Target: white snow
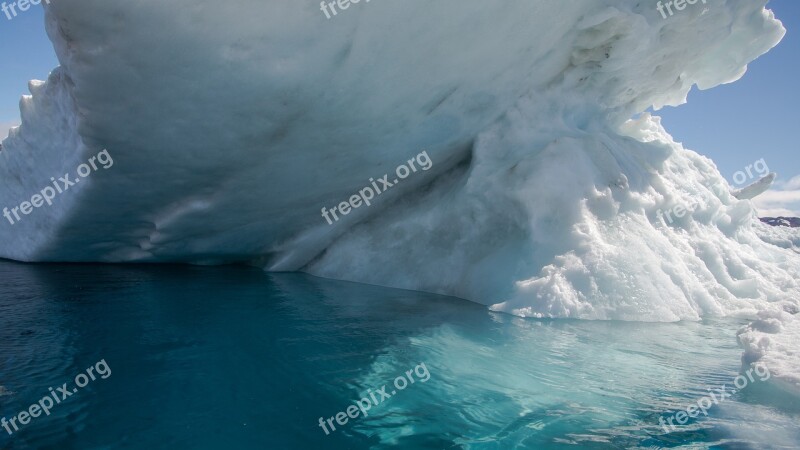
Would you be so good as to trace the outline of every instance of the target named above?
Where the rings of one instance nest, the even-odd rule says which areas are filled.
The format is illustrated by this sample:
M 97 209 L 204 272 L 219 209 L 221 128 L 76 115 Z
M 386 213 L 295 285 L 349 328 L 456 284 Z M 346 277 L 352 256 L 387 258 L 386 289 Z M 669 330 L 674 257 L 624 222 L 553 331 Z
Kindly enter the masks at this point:
M 302 270 L 321 276 L 456 295 L 522 316 L 661 321 L 694 320 L 709 316 L 757 317 L 758 312 L 800 309 L 800 257 L 788 240 L 759 225 L 750 202 L 711 187 L 725 182 L 712 162 L 674 142 L 647 108 L 681 104 L 693 85 L 705 89 L 740 79 L 748 63 L 774 46 L 786 32 L 760 0 L 722 0 L 663 19 L 651 2 L 620 0 L 513 0 L 493 3 L 465 0 L 375 2 L 328 21 L 314 2 L 237 0 L 224 3 L 208 0 L 116 2 L 87 0 L 54 2 L 47 7 L 47 27 L 62 65 L 45 83 L 35 82 L 21 104 L 22 125 L 4 141 L 0 159 L 0 206 L 13 207 L 104 148 L 114 157 L 114 168 L 94 175 L 73 192 L 18 224 L 0 223 L 0 256 L 27 261 L 176 261 L 203 264 L 247 261 L 274 270 Z M 435 167 L 393 188 L 379 204 L 356 211 L 331 227 L 321 218 L 319 209 L 342 200 L 376 174 L 386 173 L 426 149 Z M 659 214 L 690 203 L 696 208 L 669 224 Z

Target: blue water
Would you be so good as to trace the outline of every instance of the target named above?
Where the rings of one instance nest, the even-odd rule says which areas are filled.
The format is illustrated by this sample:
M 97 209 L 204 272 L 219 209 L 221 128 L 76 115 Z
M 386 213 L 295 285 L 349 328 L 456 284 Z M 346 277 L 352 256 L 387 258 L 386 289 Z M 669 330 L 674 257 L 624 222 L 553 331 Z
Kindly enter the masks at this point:
M 50 394 L 48 387 L 75 386 L 75 377 L 104 360 L 111 374 L 94 380 L 11 435 L 0 427 L 0 449 L 103 449 L 112 448 L 269 449 L 456 448 L 499 449 L 713 448 L 728 449 L 800 448 L 799 409 L 793 400 L 775 399 L 769 384 L 759 381 L 710 409 L 708 414 L 666 433 L 658 421 L 706 396 L 708 387 L 730 384 L 739 371 L 740 352 L 734 336 L 742 321 L 668 324 L 527 320 L 487 311 L 484 307 L 454 298 L 319 279 L 299 274 L 268 274 L 254 268 L 228 268 L 77 265 L 34 266 L 0 262 L 0 415 L 8 420 Z M 385 385 L 390 396 L 344 425 L 336 424 L 336 415 Z M 415 379 L 402 391 L 392 384 L 397 376 Z M 321 429 L 319 418 L 332 418 L 337 431 Z

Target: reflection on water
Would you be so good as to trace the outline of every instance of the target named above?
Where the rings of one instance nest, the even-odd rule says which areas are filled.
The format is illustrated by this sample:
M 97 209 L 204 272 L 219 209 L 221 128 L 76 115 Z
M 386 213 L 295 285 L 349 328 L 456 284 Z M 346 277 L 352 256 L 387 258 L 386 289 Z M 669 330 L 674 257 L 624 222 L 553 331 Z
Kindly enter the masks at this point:
M 707 388 L 731 382 L 740 366 L 734 322 L 665 324 L 528 320 L 489 312 L 482 306 L 447 297 L 325 280 L 297 274 L 269 274 L 243 267 L 41 266 L 0 263 L 0 387 L 0 415 L 10 418 L 103 358 L 114 372 L 108 379 L 95 382 L 11 436 L 0 429 L 0 449 L 46 448 L 375 448 L 401 446 L 412 448 L 620 448 L 674 447 L 695 442 L 694 448 L 795 448 L 800 442 L 796 411 L 782 410 L 746 391 L 711 409 L 710 415 L 666 435 L 658 421 L 707 395 Z M 327 436 L 319 425 L 319 417 L 335 418 L 336 414 L 423 362 L 430 371 L 430 380 L 409 386 Z

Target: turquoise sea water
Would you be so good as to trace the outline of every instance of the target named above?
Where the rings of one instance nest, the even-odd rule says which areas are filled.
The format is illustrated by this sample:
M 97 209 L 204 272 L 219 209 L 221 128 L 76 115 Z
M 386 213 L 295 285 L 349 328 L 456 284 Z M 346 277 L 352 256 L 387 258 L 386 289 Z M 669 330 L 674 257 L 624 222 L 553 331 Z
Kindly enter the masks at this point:
M 800 409 L 792 399 L 778 399 L 767 382 L 758 381 L 667 434 L 658 422 L 708 395 L 708 389 L 731 383 L 739 370 L 740 351 L 734 336 L 742 321 L 666 324 L 527 320 L 487 311 L 485 307 L 448 297 L 325 280 L 297 274 L 268 274 L 253 268 L 227 267 L 28 265 L 0 262 L 0 416 L 10 420 L 65 383 L 72 389 L 76 376 L 103 360 L 112 374 L 89 383 L 11 435 L 0 427 L 0 449 L 101 449 L 114 448 L 267 449 L 464 448 L 491 449 L 719 448 L 732 449 L 800 448 Z M 336 414 L 385 386 L 388 397 L 344 425 L 336 424 Z M 318 421 L 330 417 L 337 429 L 326 434 Z M 401 391 L 393 384 L 397 376 L 415 379 Z

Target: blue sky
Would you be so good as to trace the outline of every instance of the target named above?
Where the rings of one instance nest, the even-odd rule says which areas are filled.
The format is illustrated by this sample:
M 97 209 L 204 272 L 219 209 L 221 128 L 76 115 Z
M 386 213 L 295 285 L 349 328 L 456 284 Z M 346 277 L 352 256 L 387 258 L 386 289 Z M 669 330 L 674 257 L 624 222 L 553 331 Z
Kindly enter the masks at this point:
M 797 87 L 800 71 L 800 0 L 771 0 L 769 6 L 788 30 L 786 37 L 777 47 L 751 64 L 747 73 L 740 81 L 705 91 L 693 90 L 689 97 L 689 103 L 676 108 L 669 107 L 657 112 L 663 119 L 663 124 L 677 141 L 715 161 L 723 175 L 732 183 L 734 174 L 763 157 L 771 170 L 777 172 L 779 177 L 774 190 L 756 200 L 763 213 L 800 215 L 800 161 L 796 133 L 798 115 L 796 105 L 800 105 L 800 91 Z M 0 42 L 4 42 L 3 68 L 0 72 L 0 134 L 4 135 L 8 126 L 19 122 L 18 102 L 21 95 L 27 94 L 27 80 L 34 78 L 44 80 L 57 63 L 51 44 L 44 31 L 42 8 L 37 6 L 9 21 L 0 14 Z
M 19 13 L 13 20 L 8 20 L 5 14 L 0 12 L 0 40 L 3 44 L 3 61 L 0 73 L 0 132 L 4 131 L 3 124 L 19 122 L 19 100 L 22 95 L 28 94 L 27 83 L 30 79 L 45 79 L 50 72 L 58 63 L 50 41 L 44 30 L 43 10 L 41 6 L 33 6 L 29 11 Z

